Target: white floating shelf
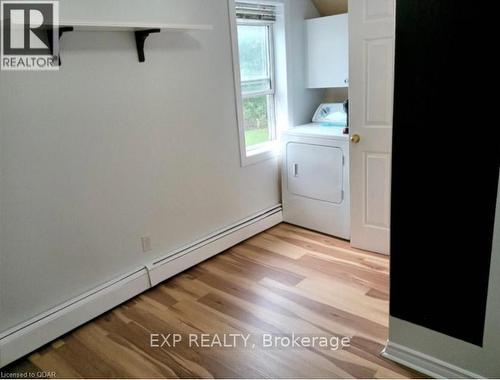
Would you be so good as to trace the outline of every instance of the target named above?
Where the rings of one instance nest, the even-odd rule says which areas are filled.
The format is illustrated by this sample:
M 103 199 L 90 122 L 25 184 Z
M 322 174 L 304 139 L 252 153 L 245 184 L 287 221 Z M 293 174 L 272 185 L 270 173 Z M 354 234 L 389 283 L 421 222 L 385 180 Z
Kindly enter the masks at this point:
M 206 24 L 173 24 L 153 23 L 131 22 L 125 22 L 121 23 L 113 22 L 93 22 L 83 21 L 61 20 L 60 25 L 62 27 L 73 27 L 75 31 L 85 31 L 108 32 L 127 32 L 144 31 L 154 29 L 158 29 L 162 32 L 176 31 L 180 32 L 208 30 L 212 30 L 214 26 Z

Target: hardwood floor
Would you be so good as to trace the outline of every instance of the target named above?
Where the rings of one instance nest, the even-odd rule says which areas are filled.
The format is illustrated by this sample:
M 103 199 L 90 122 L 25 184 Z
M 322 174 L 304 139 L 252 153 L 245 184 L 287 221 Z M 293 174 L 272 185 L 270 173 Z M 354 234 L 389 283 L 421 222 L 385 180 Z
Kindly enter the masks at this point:
M 48 371 L 56 371 L 57 377 L 72 378 L 80 377 L 91 378 L 169 378 L 178 377 L 201 378 L 387 378 L 420 377 L 417 373 L 379 357 L 388 333 L 388 258 L 352 249 L 346 242 L 286 224 L 281 224 L 171 279 L 102 316 L 36 352 L 16 365 Z M 336 351 L 320 347 L 270 348 L 262 347 L 263 333 L 279 337 L 293 333 L 306 337 L 352 337 L 350 346 Z M 244 347 L 241 340 L 236 348 L 206 348 L 189 346 L 188 334 L 252 334 L 249 340 L 254 346 Z M 150 347 L 151 334 L 183 333 L 176 347 Z

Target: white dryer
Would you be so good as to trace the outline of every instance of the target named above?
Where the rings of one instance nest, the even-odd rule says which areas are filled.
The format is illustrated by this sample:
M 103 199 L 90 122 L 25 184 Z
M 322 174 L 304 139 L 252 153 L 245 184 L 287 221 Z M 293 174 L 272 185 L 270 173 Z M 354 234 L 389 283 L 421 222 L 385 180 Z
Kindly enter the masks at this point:
M 349 240 L 350 236 L 349 140 L 342 127 L 321 126 L 318 122 L 290 129 L 283 134 L 283 160 L 282 181 L 284 220 L 293 224 Z

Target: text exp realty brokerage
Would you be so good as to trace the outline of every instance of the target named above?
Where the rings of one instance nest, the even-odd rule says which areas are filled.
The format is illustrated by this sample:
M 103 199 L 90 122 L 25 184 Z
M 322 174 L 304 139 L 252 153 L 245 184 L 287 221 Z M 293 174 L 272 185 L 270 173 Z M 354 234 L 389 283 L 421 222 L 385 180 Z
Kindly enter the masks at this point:
M 257 335 L 249 334 L 204 334 L 200 333 L 196 334 L 183 334 L 172 333 L 168 334 L 150 334 L 150 346 L 153 348 L 174 348 L 178 346 L 186 345 L 192 348 L 248 348 L 252 349 L 259 348 L 271 349 L 276 348 L 312 348 L 335 351 L 350 347 L 351 341 L 351 337 L 326 336 L 316 336 L 293 334 L 280 335 L 270 334 L 261 334 Z

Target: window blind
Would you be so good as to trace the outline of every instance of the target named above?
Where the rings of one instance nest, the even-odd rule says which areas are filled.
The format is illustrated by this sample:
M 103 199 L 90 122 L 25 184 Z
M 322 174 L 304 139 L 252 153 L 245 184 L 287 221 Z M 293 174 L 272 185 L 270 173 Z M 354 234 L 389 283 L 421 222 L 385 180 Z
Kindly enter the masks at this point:
M 236 2 L 236 12 L 237 18 L 242 19 L 255 20 L 272 21 L 276 21 L 276 7 L 272 5 L 261 4 L 241 2 Z

